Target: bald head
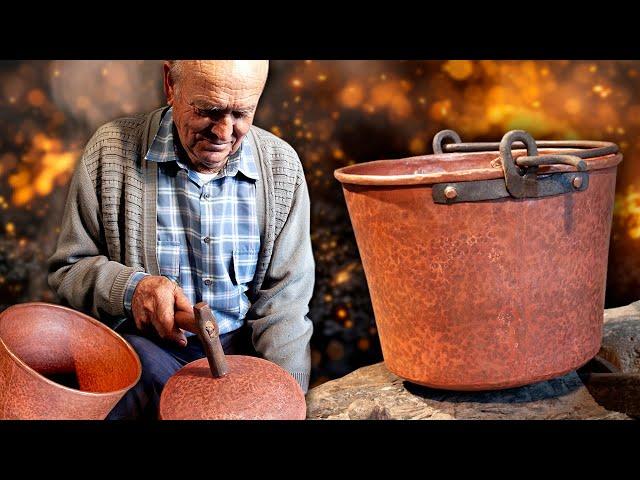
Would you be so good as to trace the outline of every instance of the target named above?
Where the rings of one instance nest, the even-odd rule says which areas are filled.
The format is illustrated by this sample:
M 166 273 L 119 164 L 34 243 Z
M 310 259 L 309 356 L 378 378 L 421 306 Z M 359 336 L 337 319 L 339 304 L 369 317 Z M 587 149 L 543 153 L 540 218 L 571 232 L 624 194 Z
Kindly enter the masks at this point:
M 186 75 L 209 75 L 215 82 L 217 77 L 228 76 L 250 79 L 264 86 L 268 74 L 269 60 L 168 60 L 169 72 L 171 79 L 177 87 L 181 79 Z
M 164 87 L 168 103 L 172 108 L 174 125 L 179 135 L 179 143 L 194 169 L 204 173 L 216 173 L 226 164 L 228 157 L 240 148 L 242 140 L 252 124 L 258 102 L 264 88 L 268 72 L 268 61 L 212 60 L 181 60 L 164 62 Z

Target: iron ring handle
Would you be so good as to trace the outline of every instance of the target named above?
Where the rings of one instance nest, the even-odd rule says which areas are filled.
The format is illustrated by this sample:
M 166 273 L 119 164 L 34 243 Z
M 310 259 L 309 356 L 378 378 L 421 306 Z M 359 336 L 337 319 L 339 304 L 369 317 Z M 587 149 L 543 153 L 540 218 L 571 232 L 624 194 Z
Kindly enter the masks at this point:
M 571 149 L 576 149 L 570 152 L 570 155 L 581 158 L 592 158 L 614 154 L 619 152 L 619 147 L 615 143 L 602 141 L 580 140 L 544 140 L 535 142 L 538 148 Z M 450 153 L 463 153 L 499 150 L 500 143 L 496 142 L 468 142 L 463 143 L 460 136 L 454 130 L 444 130 L 437 133 L 433 139 L 433 150 L 435 154 Z M 511 146 L 522 149 L 525 145 L 520 141 L 515 141 Z
M 440 154 L 444 153 L 444 148 L 446 144 L 461 144 L 462 142 L 461 138 L 458 133 L 453 130 L 442 130 L 435 135 L 432 142 L 433 150 L 435 154 Z
M 543 155 L 541 156 L 522 156 L 515 159 L 515 163 L 520 167 L 536 167 L 542 165 L 547 165 L 564 164 L 573 166 L 579 171 L 586 171 L 587 167 L 583 159 L 574 155 Z

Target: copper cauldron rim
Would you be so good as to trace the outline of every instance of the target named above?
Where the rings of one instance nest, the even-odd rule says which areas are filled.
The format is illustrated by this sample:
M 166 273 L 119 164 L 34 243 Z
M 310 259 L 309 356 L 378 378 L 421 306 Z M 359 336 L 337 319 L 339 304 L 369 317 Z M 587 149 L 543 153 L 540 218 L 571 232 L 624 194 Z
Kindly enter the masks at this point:
M 394 159 L 383 159 L 353 164 L 334 170 L 334 177 L 343 184 L 380 186 L 432 184 L 447 181 L 461 181 L 486 180 L 504 178 L 502 168 L 490 166 L 491 160 L 499 158 L 499 152 L 491 151 L 480 152 L 459 152 L 423 155 Z M 425 173 L 391 174 L 376 174 L 354 173 L 364 167 L 375 167 L 383 165 L 388 165 L 399 162 L 437 162 L 449 164 L 458 160 L 468 160 L 477 162 L 477 165 L 445 171 L 440 171 Z M 616 153 L 592 158 L 585 159 L 588 171 L 599 170 L 618 165 L 622 160 L 622 153 Z M 576 171 L 574 167 L 567 165 L 540 166 L 540 173 L 546 173 Z M 579 150 L 575 148 L 539 148 L 539 154 L 566 153 Z M 516 158 L 527 153 L 525 149 L 515 149 L 511 152 Z M 484 166 L 483 161 L 488 162 Z
M 49 379 L 32 368 L 19 358 L 6 344 L 0 335 L 0 342 L 11 357 L 22 368 L 30 374 L 49 384 L 61 389 L 85 396 L 96 398 L 96 397 L 111 396 L 118 393 L 127 391 L 139 382 L 142 372 L 142 366 L 138 355 L 128 342 L 116 332 L 92 317 L 71 308 L 60 305 L 44 302 L 29 302 L 12 305 L 0 313 L 0 321 L 8 310 L 15 310 L 32 307 L 43 307 L 64 310 L 87 320 L 96 326 L 106 331 L 122 343 L 133 357 L 137 365 L 138 374 L 135 380 L 129 385 L 121 389 L 104 392 L 90 392 L 72 388 L 66 386 L 55 382 Z

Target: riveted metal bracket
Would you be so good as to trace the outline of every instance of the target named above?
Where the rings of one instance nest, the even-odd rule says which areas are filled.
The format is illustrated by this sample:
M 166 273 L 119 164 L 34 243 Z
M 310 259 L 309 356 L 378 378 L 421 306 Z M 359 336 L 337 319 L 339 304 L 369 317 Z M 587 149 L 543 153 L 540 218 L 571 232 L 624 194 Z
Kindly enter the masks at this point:
M 506 133 L 499 145 L 500 163 L 505 177 L 498 179 L 434 184 L 432 188 L 432 196 L 435 203 L 446 204 L 492 200 L 503 198 L 534 198 L 578 192 L 586 190 L 589 184 L 589 176 L 583 158 L 590 158 L 581 151 L 581 155 L 538 155 L 536 141 L 526 132 L 519 129 Z M 455 146 L 460 148 L 468 144 L 460 144 L 460 138 L 455 132 L 449 130 L 438 133 L 434 139 L 434 152 L 443 153 L 443 147 L 451 147 L 451 143 L 447 144 L 444 142 L 453 140 Z M 546 174 L 538 174 L 538 166 L 552 164 L 564 164 L 574 166 L 577 171 Z M 527 149 L 527 156 L 522 156 L 514 160 L 512 153 L 512 145 L 517 142 L 524 144 Z M 615 144 L 608 144 L 606 154 L 617 151 Z M 474 151 L 482 151 L 482 144 L 474 144 Z M 598 144 L 598 155 L 605 148 Z M 613 150 L 609 145 L 615 146 L 615 151 L 608 151 Z M 556 141 L 554 146 L 559 146 Z

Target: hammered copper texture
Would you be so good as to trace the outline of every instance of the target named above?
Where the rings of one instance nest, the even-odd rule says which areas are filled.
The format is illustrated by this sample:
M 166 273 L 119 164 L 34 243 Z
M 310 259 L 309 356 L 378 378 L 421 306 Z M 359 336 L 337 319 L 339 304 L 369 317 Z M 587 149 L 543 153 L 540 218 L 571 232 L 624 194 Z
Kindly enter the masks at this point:
M 26 303 L 12 306 L 0 314 L 0 419 L 103 419 L 129 388 L 133 387 L 141 376 L 141 364 L 136 353 L 123 338 L 95 319 L 66 307 L 43 303 Z M 44 377 L 69 373 L 76 377 L 79 389 L 70 388 Z
M 363 186 L 345 183 L 345 175 L 335 174 L 341 181 L 367 280 L 385 362 L 390 371 L 410 381 L 430 387 L 457 390 L 499 389 L 524 385 L 562 375 L 584 364 L 598 352 L 602 336 L 605 283 L 616 174 L 621 155 L 588 160 L 588 166 L 603 168 L 591 171 L 588 190 L 550 197 L 518 200 L 512 198 L 450 205 L 434 204 L 429 184 L 392 185 L 388 180 L 382 187 L 371 176 Z M 396 175 L 415 169 L 421 161 L 400 162 L 396 172 L 391 161 L 376 162 L 377 175 Z M 446 155 L 439 155 L 440 161 L 432 160 L 425 172 L 455 172 L 455 161 L 445 165 Z M 370 175 L 365 164 L 359 164 L 357 174 Z M 431 156 L 420 157 L 425 164 Z M 466 180 L 475 179 L 466 171 Z
M 238 355 L 226 355 L 229 373 L 223 377 L 213 378 L 207 359 L 203 358 L 190 363 L 181 369 L 169 379 L 162 392 L 160 403 L 160 419 L 167 420 L 303 420 L 306 416 L 306 406 L 304 394 L 295 379 L 285 370 L 273 363 L 260 358 Z

